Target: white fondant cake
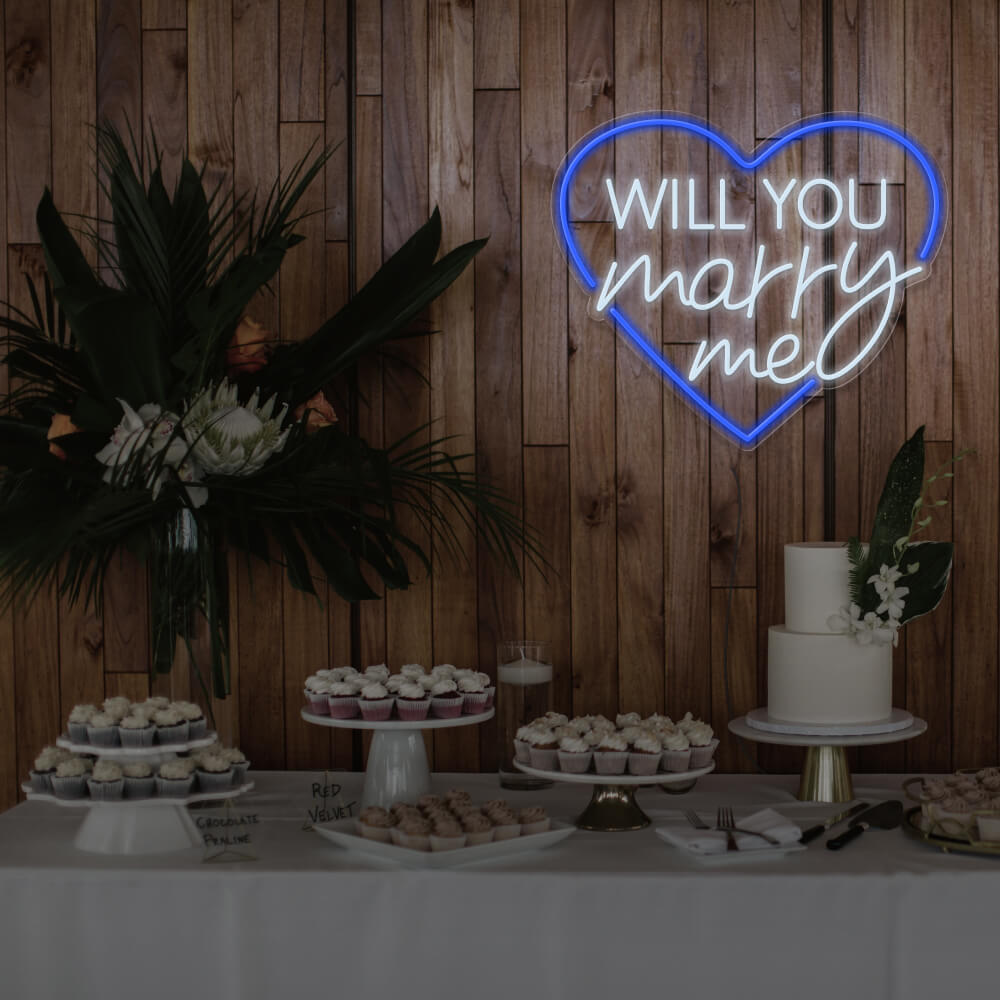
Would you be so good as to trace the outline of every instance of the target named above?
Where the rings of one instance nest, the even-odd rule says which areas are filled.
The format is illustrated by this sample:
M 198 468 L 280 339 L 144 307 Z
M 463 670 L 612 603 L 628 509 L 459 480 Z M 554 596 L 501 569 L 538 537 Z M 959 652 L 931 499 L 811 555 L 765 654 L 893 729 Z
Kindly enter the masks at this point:
M 845 544 L 838 543 L 798 543 L 785 545 L 785 624 L 768 628 L 768 715 L 775 719 L 806 724 L 829 723 L 859 723 L 885 719 L 892 712 L 892 645 L 882 644 L 861 645 L 851 636 L 830 631 L 826 619 L 849 603 L 848 580 L 850 567 Z

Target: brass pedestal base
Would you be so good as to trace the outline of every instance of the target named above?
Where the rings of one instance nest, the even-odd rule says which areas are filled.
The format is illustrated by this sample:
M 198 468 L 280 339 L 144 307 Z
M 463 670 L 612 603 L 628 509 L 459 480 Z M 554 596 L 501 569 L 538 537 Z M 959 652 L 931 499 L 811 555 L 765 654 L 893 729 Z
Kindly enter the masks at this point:
M 604 832 L 617 832 L 643 829 L 650 824 L 651 820 L 636 803 L 634 787 L 610 784 L 593 785 L 592 799 L 576 821 L 576 826 L 581 829 Z
M 806 756 L 801 775 L 797 799 L 804 801 L 811 801 L 835 803 L 852 801 L 854 797 L 851 775 L 848 767 L 845 748 L 841 746 L 820 745 L 807 747 Z

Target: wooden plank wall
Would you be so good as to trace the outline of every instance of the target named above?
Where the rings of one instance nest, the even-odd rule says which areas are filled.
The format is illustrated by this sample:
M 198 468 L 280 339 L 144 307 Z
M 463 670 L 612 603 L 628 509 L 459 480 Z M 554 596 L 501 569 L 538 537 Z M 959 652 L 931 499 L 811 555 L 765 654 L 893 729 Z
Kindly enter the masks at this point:
M 926 424 L 929 467 L 970 446 L 978 455 L 962 467 L 934 530 L 958 543 L 953 585 L 936 615 L 910 626 L 896 655 L 895 699 L 931 722 L 928 735 L 908 745 L 858 755 L 863 769 L 944 769 L 998 760 L 998 203 L 998 16 L 993 0 L 341 0 L 5 0 L 0 26 L 7 66 L 0 97 L 0 230 L 6 243 L 0 296 L 23 303 L 23 274 L 41 266 L 32 212 L 45 184 L 66 211 L 107 213 L 95 183 L 89 125 L 100 117 L 156 131 L 170 175 L 183 148 L 240 190 L 267 185 L 316 142 L 338 146 L 324 174 L 307 194 L 306 243 L 292 251 L 274 291 L 253 308 L 285 338 L 302 337 L 341 303 L 438 204 L 447 248 L 478 235 L 491 238 L 473 267 L 431 310 L 430 323 L 442 332 L 408 350 L 427 382 L 368 363 L 359 374 L 358 430 L 384 442 L 428 421 L 520 502 L 548 543 L 549 573 L 526 566 L 522 583 L 496 568 L 467 536 L 468 564 L 440 563 L 435 580 L 354 610 L 331 597 L 322 609 L 294 592 L 276 571 L 254 573 L 231 560 L 235 696 L 217 708 L 223 733 L 262 767 L 348 767 L 359 764 L 361 744 L 304 726 L 298 718 L 301 680 L 322 664 L 449 661 L 492 669 L 498 637 L 525 631 L 554 640 L 558 706 L 568 711 L 695 711 L 724 732 L 728 715 L 763 702 L 767 629 L 782 618 L 782 544 L 867 530 L 887 462 L 906 434 Z M 748 147 L 795 119 L 828 110 L 878 115 L 910 129 L 936 157 L 949 188 L 950 220 L 931 280 L 912 289 L 891 343 L 859 380 L 797 414 L 755 452 L 741 452 L 707 427 L 589 313 L 551 232 L 549 205 L 554 172 L 570 144 L 612 116 L 658 107 L 705 117 Z M 146 694 L 143 573 L 123 560 L 109 579 L 105 620 L 44 595 L 32 608 L 0 616 L 0 808 L 15 802 L 17 782 L 73 703 L 119 693 Z M 672 151 L 669 137 L 596 165 L 573 208 L 580 242 L 597 262 L 611 258 L 618 238 L 598 195 L 605 170 L 654 175 Z M 919 180 L 899 154 L 840 136 L 832 148 L 837 173 L 867 183 L 886 175 L 909 236 L 920 226 Z M 440 769 L 490 769 L 496 762 L 493 730 L 488 727 L 437 736 L 430 748 Z M 742 747 L 723 735 L 721 767 L 794 769 L 798 757 Z M 663 321 L 664 348 L 690 358 L 707 320 Z M 735 412 L 767 406 L 766 394 L 727 389 Z M 715 177 L 726 165 L 697 154 L 688 165 L 693 176 Z M 803 335 L 811 343 L 819 335 L 819 295 L 804 312 Z M 182 672 L 155 689 L 195 696 L 191 678 Z M 705 237 L 683 249 L 663 246 L 663 263 L 710 248 Z M 823 168 L 807 151 L 804 172 Z M 737 534 L 737 481 L 743 522 Z

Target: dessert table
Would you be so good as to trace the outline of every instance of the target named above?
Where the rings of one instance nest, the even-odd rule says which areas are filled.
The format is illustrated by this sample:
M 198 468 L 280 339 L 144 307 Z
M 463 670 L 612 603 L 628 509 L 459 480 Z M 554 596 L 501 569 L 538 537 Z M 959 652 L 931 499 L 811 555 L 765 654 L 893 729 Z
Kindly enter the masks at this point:
M 647 790 L 643 802 L 653 826 L 627 834 L 578 831 L 556 846 L 468 867 L 439 870 L 403 869 L 343 850 L 304 828 L 323 773 L 251 772 L 257 791 L 229 807 L 193 810 L 197 826 L 218 840 L 231 832 L 245 861 L 204 863 L 219 844 L 161 856 L 115 857 L 80 853 L 71 846 L 79 815 L 42 802 L 28 802 L 0 815 L 0 996 L 13 998 L 104 997 L 123 988 L 147 1000 L 185 996 L 269 999 L 313 994 L 351 997 L 602 998 L 651 993 L 702 998 L 743 997 L 882 1000 L 995 995 L 1000 924 L 1000 858 L 941 853 L 897 831 L 869 832 L 840 852 L 828 851 L 821 837 L 798 854 L 706 867 L 656 837 L 655 825 L 689 807 L 711 819 L 720 803 L 742 814 L 769 805 L 806 828 L 841 807 L 796 801 L 796 776 L 707 775 L 685 796 Z M 488 775 L 434 775 L 433 789 L 468 788 L 476 802 L 502 795 L 517 805 L 544 804 L 555 819 L 571 820 L 585 806 L 588 790 L 567 784 L 538 792 L 506 792 Z M 901 796 L 902 775 L 858 775 L 854 791 L 868 801 Z M 323 807 L 346 809 L 360 799 L 363 775 L 337 775 L 341 796 Z

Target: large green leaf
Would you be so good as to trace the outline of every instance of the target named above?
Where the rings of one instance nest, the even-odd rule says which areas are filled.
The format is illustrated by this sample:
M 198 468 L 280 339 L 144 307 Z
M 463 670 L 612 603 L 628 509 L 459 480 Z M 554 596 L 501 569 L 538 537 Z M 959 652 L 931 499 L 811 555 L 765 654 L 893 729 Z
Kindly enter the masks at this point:
M 903 577 L 897 585 L 908 587 L 909 591 L 905 598 L 901 624 L 933 611 L 938 606 L 947 588 L 953 561 L 954 547 L 952 543 L 928 541 L 913 543 L 907 547 L 901 568 L 905 571 L 909 565 L 917 565 L 917 571 Z
M 46 187 L 36 212 L 36 221 L 45 257 L 48 274 L 55 289 L 72 288 L 79 293 L 96 290 L 99 284 L 82 251 L 55 207 L 50 191 Z

